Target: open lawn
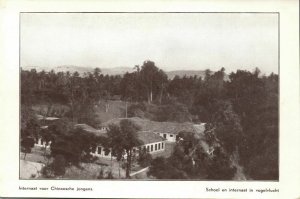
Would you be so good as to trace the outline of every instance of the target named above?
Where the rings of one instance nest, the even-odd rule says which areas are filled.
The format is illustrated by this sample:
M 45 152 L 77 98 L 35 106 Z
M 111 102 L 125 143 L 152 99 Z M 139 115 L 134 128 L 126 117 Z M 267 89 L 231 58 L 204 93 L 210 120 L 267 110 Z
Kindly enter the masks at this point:
M 48 158 L 40 154 L 36 153 L 27 153 L 25 159 L 26 161 L 35 162 L 39 163 L 46 164 L 49 162 L 53 162 L 52 161 L 53 158 Z M 20 160 L 24 160 L 24 157 L 25 155 L 22 151 L 20 154 Z
M 118 100 L 110 100 L 106 101 L 102 100 L 104 101 L 99 101 L 98 104 L 95 105 L 95 112 L 97 116 L 96 120 L 99 122 L 103 123 L 115 118 L 121 118 L 125 117 L 126 104 L 124 101 Z M 129 103 L 126 105 L 129 106 Z

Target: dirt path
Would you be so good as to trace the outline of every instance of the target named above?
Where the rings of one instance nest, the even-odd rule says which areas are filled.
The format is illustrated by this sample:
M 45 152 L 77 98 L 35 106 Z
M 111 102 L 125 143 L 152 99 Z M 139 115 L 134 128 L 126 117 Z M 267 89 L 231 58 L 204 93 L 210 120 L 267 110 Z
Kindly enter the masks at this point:
M 237 170 L 233 178 L 233 180 L 237 180 L 242 181 L 247 180 L 247 179 L 244 173 L 244 168 L 241 166 L 240 165 L 238 162 L 239 158 L 238 153 L 234 153 L 231 157 L 232 166 L 234 166 L 238 169 Z
M 147 168 L 144 168 L 136 172 L 131 173 L 130 175 L 131 177 L 138 174 L 142 172 L 148 171 L 149 167 L 145 167 Z

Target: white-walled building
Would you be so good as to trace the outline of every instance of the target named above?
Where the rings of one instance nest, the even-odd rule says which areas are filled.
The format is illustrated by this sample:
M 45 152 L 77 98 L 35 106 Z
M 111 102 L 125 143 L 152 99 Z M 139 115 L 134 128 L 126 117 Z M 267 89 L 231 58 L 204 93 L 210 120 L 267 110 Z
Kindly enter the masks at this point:
M 50 140 L 47 144 L 46 142 L 47 141 L 45 141 L 41 138 L 39 138 L 35 140 L 35 142 L 34 146 L 41 147 L 46 147 L 47 149 L 50 148 L 51 142 Z
M 150 131 L 139 131 L 137 134 L 139 139 L 143 142 L 143 145 L 139 146 L 138 149 L 139 150 L 146 149 L 146 151 L 150 153 L 150 154 L 158 152 L 161 152 L 165 150 L 165 139 L 164 139 L 160 136 Z
M 143 150 L 144 148 L 151 154 L 155 153 L 162 152 L 165 150 L 165 139 L 164 139 L 160 136 L 150 131 L 138 131 L 137 134 L 138 138 L 143 144 L 134 148 L 132 153 L 138 153 L 139 150 Z M 95 134 L 96 136 L 100 136 L 107 137 L 107 127 L 101 127 L 100 129 L 96 129 L 88 125 L 84 124 L 78 124 L 74 126 L 80 128 L 83 130 L 87 132 Z M 91 154 L 97 157 L 104 158 L 112 158 L 114 159 L 116 157 L 111 157 L 111 154 L 110 149 L 105 149 L 103 146 L 99 145 L 95 148 L 95 150 L 91 152 Z M 126 153 L 125 156 L 126 158 Z
M 145 150 L 151 154 L 162 152 L 165 150 L 165 140 L 158 135 L 148 131 L 140 131 L 136 133 L 138 137 L 142 142 L 143 144 L 134 148 L 133 149 L 133 153 L 139 154 L 137 153 L 139 152 L 137 151 L 147 149 Z M 99 145 L 98 145 L 95 150 L 91 154 L 97 157 L 102 158 L 111 158 L 115 159 L 115 157 L 111 157 L 111 154 L 110 149 L 105 149 L 103 146 Z M 126 158 L 126 153 L 125 156 Z

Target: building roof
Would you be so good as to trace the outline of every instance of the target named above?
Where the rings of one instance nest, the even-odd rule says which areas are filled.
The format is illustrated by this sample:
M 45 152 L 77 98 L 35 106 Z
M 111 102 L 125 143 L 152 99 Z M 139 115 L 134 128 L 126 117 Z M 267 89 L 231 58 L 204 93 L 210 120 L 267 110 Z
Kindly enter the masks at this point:
M 102 130 L 96 129 L 86 124 L 77 124 L 76 123 L 75 128 L 78 128 L 90 133 L 92 133 L 97 136 L 105 136 L 107 135 L 105 130 Z
M 60 119 L 61 118 L 53 117 L 48 117 L 40 115 L 37 114 L 36 117 L 38 120 L 44 120 L 51 121 Z
M 202 134 L 204 133 L 205 129 L 205 124 L 207 123 L 202 123 L 200 124 L 194 124 L 193 126 L 196 132 Z
M 144 143 L 142 144 L 146 144 L 163 141 L 165 139 L 160 136 L 150 131 L 138 131 L 137 133 L 138 139 L 139 139 Z M 83 130 L 89 133 L 92 133 L 97 136 L 102 136 L 106 137 L 107 136 L 107 132 L 106 130 L 102 130 L 96 129 L 86 124 L 76 124 L 75 127 Z
M 139 139 L 144 143 L 142 144 L 147 144 L 152 143 L 164 141 L 164 139 L 160 136 L 159 135 L 154 133 L 150 131 L 141 131 L 137 132 L 137 135 Z
M 198 136 L 202 137 L 203 133 L 205 129 L 205 124 L 182 123 L 168 122 L 158 122 L 145 119 L 143 119 L 136 117 L 132 117 L 134 118 L 127 118 L 141 128 L 137 133 L 138 138 L 144 143 L 142 144 L 147 144 L 164 141 L 165 139 L 161 137 L 158 133 L 166 133 L 177 134 L 182 131 L 194 132 Z M 107 136 L 107 132 L 106 129 L 96 129 L 86 124 L 76 124 L 75 127 L 79 128 L 87 132 L 95 134 L 97 136 Z M 115 124 L 118 125 L 122 119 L 127 119 L 125 118 L 116 118 L 102 124 L 103 127 L 106 127 L 111 124 Z M 202 143 L 204 150 L 206 150 L 209 148 L 204 144 Z
M 122 119 L 128 119 L 130 120 L 142 129 L 139 130 L 144 131 L 149 131 L 162 133 L 166 133 L 177 134 L 182 131 L 192 132 L 194 133 L 201 134 L 204 132 L 205 128 L 204 124 L 195 124 L 188 122 L 183 123 L 171 122 L 161 122 L 153 121 L 136 117 L 131 117 L 133 118 L 116 118 L 108 121 L 102 124 L 102 126 L 107 126 L 111 124 L 119 124 Z

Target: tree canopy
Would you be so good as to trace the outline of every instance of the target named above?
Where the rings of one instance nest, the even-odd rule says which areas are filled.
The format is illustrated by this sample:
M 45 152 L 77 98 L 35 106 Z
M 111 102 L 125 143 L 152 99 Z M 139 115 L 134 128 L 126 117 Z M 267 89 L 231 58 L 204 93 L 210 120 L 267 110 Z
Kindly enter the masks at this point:
M 108 129 L 108 145 L 111 149 L 113 154 L 116 156 L 118 161 L 120 161 L 125 155 L 126 157 L 126 178 L 130 178 L 130 173 L 132 161 L 133 155 L 134 157 L 133 151 L 134 147 L 137 147 L 143 144 L 141 140 L 138 139 L 137 133 L 139 129 L 139 127 L 137 126 L 131 121 L 127 119 L 122 119 L 124 120 L 121 120 L 119 125 L 115 124 L 111 124 Z

